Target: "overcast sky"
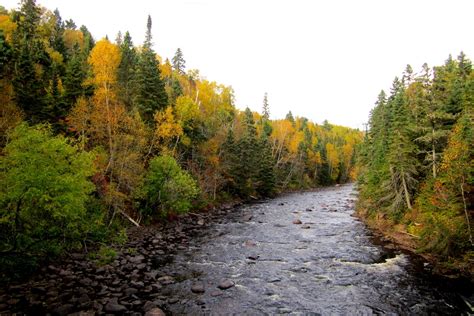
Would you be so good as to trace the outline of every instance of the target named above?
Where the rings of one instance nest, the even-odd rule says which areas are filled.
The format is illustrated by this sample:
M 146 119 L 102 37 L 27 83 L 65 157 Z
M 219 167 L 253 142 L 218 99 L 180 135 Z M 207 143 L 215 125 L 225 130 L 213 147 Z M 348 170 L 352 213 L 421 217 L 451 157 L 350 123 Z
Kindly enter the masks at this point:
M 182 48 L 188 69 L 197 68 L 206 79 L 234 87 L 237 107 L 242 109 L 247 106 L 260 112 L 264 93 L 268 92 L 272 118 L 281 118 L 290 110 L 297 116 L 304 116 L 319 123 L 326 119 L 336 124 L 362 128 L 381 88 L 388 90 L 394 77 L 401 74 L 407 64 L 411 64 L 417 72 L 425 61 L 431 66 L 442 64 L 450 53 L 455 57 L 462 51 L 474 60 L 474 0 L 425 1 L 419 0 L 335 0 L 318 1 L 290 0 L 148 0 L 85 0 L 77 1 L 55 0 L 37 0 L 37 3 L 52 10 L 58 8 L 64 20 L 72 18 L 78 26 L 85 24 L 97 40 L 107 35 L 113 40 L 119 30 L 130 32 L 136 45 L 141 44 L 144 38 L 147 14 L 152 16 L 154 49 L 164 58 L 171 58 L 178 47 Z M 0 4 L 8 8 L 17 7 L 19 0 L 0 0 Z

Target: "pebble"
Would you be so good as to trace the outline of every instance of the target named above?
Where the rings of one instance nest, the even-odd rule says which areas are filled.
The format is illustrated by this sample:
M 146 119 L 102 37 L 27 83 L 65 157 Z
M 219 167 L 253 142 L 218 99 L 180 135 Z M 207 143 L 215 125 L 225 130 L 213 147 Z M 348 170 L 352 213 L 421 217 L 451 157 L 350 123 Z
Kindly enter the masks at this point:
M 295 219 L 294 221 L 293 219 L 293 224 L 299 225 L 303 223 L 302 222 L 300 219 Z

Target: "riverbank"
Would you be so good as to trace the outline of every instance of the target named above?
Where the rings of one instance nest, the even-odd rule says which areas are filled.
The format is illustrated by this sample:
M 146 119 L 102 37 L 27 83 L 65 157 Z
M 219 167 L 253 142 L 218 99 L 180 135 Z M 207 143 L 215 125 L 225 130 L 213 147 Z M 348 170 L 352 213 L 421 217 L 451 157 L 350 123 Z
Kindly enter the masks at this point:
M 406 228 L 406 225 L 392 223 L 394 222 L 379 214 L 374 217 L 369 217 L 366 209 L 358 207 L 355 214 L 359 218 L 377 235 L 383 240 L 389 244 L 384 247 L 395 247 L 408 252 L 426 261 L 426 265 L 430 267 L 430 270 L 433 274 L 451 279 L 464 279 L 474 285 L 474 258 L 463 258 L 447 262 L 432 254 L 428 253 L 423 253 L 418 251 L 418 236 L 409 233 Z
M 25 280 L 3 284 L 0 288 L 0 315 L 18 314 L 37 315 L 51 313 L 58 315 L 66 315 L 77 312 L 88 315 L 111 313 L 116 314 L 129 314 L 133 313 L 159 315 L 159 310 L 167 312 L 169 304 L 176 304 L 162 290 L 166 285 L 182 281 L 161 272 L 161 267 L 169 263 L 175 253 L 179 251 L 186 251 L 191 240 L 207 231 L 207 227 L 224 217 L 242 202 L 236 201 L 218 207 L 214 207 L 206 212 L 190 213 L 177 217 L 170 221 L 148 226 L 133 227 L 128 230 L 128 240 L 125 244 L 112 246 L 108 262 L 93 259 L 85 253 L 81 252 L 72 253 L 42 268 Z

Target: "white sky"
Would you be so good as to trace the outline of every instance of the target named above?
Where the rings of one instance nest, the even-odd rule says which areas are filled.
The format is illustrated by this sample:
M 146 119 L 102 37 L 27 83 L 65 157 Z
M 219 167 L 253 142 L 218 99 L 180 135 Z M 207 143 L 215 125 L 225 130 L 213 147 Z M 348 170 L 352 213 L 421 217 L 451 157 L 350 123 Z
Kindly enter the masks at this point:
M 51 10 L 59 9 L 63 20 L 72 18 L 78 26 L 85 24 L 97 40 L 107 35 L 114 41 L 117 32 L 129 30 L 135 45 L 143 43 L 147 14 L 152 15 L 154 48 L 160 56 L 171 58 L 178 47 L 183 50 L 187 69 L 197 68 L 206 79 L 233 86 L 238 109 L 248 106 L 253 110 L 261 111 L 264 92 L 268 92 L 272 118 L 281 118 L 290 110 L 297 116 L 304 116 L 319 123 L 326 119 L 335 124 L 361 128 L 381 89 L 389 89 L 394 77 L 401 74 L 408 63 L 417 71 L 425 61 L 431 66 L 442 64 L 450 53 L 455 58 L 462 49 L 470 59 L 474 59 L 474 0 L 335 0 L 315 1 L 307 0 L 133 0 L 37 0 L 37 3 Z M 8 8 L 17 7 L 18 0 L 0 0 L 0 4 Z

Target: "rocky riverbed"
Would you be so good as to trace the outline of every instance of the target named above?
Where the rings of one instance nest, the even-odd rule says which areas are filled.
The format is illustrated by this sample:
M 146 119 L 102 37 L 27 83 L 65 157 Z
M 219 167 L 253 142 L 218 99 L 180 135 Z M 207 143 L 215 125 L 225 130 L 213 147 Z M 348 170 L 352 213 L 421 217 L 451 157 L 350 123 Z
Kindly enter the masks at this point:
M 2 286 L 0 290 L 0 314 L 23 313 L 34 315 L 47 314 L 67 315 L 73 313 L 77 315 L 109 314 L 140 315 L 187 314 L 191 315 L 262 314 L 332 315 L 413 314 L 469 314 L 465 298 L 473 292 L 461 292 L 438 280 L 433 281 L 425 265 L 406 254 L 383 247 L 357 218 L 353 217 L 354 190 L 351 184 L 309 192 L 286 194 L 275 199 L 234 207 L 226 207 L 211 213 L 190 215 L 165 225 L 130 230 L 130 241 L 119 251 L 116 260 L 109 265 L 99 266 L 88 260 L 81 254 L 73 254 L 60 264 L 47 266 L 26 283 Z

